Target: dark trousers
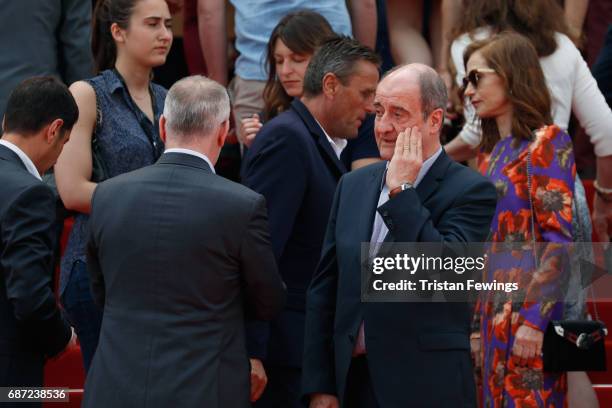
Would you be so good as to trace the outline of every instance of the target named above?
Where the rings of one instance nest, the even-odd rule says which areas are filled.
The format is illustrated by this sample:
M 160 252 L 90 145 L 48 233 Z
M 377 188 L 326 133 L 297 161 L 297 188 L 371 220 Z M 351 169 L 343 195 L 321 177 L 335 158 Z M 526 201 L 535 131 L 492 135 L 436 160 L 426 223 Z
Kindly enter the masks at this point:
M 42 355 L 36 355 L 25 353 L 0 353 L 0 387 L 13 387 L 17 388 L 24 387 L 43 387 L 43 375 L 44 359 Z M 1 408 L 42 408 L 42 402 L 5 402 L 0 404 Z
M 353 358 L 348 372 L 344 403 L 342 407 L 351 408 L 379 408 L 379 406 L 372 385 L 366 357 L 364 355 Z
M 75 261 L 72 268 L 68 282 L 62 297 L 62 302 L 68 319 L 74 328 L 79 340 L 85 372 L 89 369 L 92 360 L 98 343 L 100 333 L 102 318 L 102 310 L 95 305 L 91 293 L 89 276 L 87 270 L 86 263 L 79 261 Z
M 294 367 L 285 367 L 270 365 L 264 365 L 268 381 L 267 385 L 261 398 L 252 406 L 256 408 L 304 408 L 306 407 L 300 399 L 301 391 L 301 369 Z

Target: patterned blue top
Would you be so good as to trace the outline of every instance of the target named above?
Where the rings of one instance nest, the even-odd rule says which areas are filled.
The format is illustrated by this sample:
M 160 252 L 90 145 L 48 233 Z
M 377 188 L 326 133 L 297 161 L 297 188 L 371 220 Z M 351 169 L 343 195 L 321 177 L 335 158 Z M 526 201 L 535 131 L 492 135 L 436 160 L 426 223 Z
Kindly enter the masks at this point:
M 108 172 L 108 177 L 112 177 L 135 170 L 154 163 L 159 157 L 163 151 L 163 144 L 159 137 L 157 124 L 162 111 L 167 90 L 159 85 L 151 84 L 155 122 L 151 122 L 141 110 L 132 102 L 127 89 L 119 75 L 112 70 L 105 70 L 97 76 L 86 81 L 95 89 L 97 101 L 98 119 L 95 131 L 101 156 Z M 74 218 L 74 225 L 69 237 L 67 246 L 61 262 L 60 283 L 60 295 L 64 291 L 69 279 L 70 272 L 75 261 L 86 261 L 87 222 L 90 215 L 78 213 Z M 147 133 L 153 135 L 154 143 L 151 142 Z

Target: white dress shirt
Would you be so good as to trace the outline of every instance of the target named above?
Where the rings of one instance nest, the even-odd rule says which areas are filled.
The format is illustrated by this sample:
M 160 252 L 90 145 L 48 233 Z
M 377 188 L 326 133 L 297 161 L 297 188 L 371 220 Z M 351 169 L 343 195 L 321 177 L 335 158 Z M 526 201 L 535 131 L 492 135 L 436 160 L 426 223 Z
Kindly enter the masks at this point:
M 346 139 L 338 138 L 334 138 L 330 137 L 321 124 L 315 119 L 315 120 L 323 132 L 339 160 L 341 155 L 341 154 L 344 149 L 347 145 L 348 141 Z
M 36 167 L 30 158 L 18 147 L 10 142 L 0 138 L 0 145 L 4 145 L 18 155 L 21 160 L 26 168 L 28 172 L 38 179 L 42 181 L 41 175 L 39 173 Z
M 170 148 L 172 149 L 167 149 L 163 152 L 165 153 L 178 153 L 187 154 L 198 157 L 205 161 L 209 166 L 214 174 L 216 174 L 215 169 L 211 162 L 207 156 L 199 152 L 190 149 L 180 148 Z

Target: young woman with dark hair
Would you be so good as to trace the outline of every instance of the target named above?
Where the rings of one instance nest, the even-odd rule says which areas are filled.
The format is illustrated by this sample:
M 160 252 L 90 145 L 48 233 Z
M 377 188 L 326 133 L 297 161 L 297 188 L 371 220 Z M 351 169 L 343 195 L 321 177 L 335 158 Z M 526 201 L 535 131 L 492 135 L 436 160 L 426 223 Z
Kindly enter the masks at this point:
M 552 122 L 551 101 L 536 50 L 528 39 L 516 33 L 503 33 L 490 39 L 470 44 L 464 55 L 466 71 L 465 91 L 482 123 L 482 146 L 491 156 L 486 174 L 498 190 L 498 201 L 491 227 L 492 248 L 488 257 L 487 280 L 518 282 L 520 290 L 504 295 L 489 291 L 477 304 L 475 315 L 475 329 L 471 338 L 475 359 L 482 373 L 483 404 L 487 407 L 515 407 L 527 405 L 536 407 L 564 406 L 567 389 L 566 374 L 544 372 L 541 352 L 544 332 L 550 320 L 562 318 L 564 306 L 560 300 L 560 283 L 569 273 L 567 260 L 563 263 L 561 245 L 550 245 L 572 242 L 572 206 L 574 195 L 575 166 L 571 138 Z M 536 241 L 549 243 L 538 266 L 534 257 L 533 245 Z M 523 250 L 513 251 L 510 258 L 505 245 L 510 242 L 523 242 Z M 520 69 L 513 68 L 520 60 Z
M 60 295 L 66 312 L 79 337 L 85 369 L 89 367 L 97 345 L 103 311 L 94 305 L 90 292 L 86 261 L 87 223 L 92 195 L 99 179 L 92 180 L 93 163 L 92 154 L 92 142 L 96 143 L 96 150 L 105 170 L 105 179 L 154 163 L 163 151 L 163 144 L 159 138 L 157 125 L 167 90 L 151 82 L 153 68 L 164 64 L 172 43 L 169 7 L 164 0 L 99 0 L 95 8 L 92 44 L 98 75 L 85 81 L 76 82 L 70 87 L 81 113 L 69 140 L 55 167 L 55 174 L 59 193 L 66 207 L 77 212 L 61 264 Z
M 263 121 L 268 121 L 289 107 L 293 98 L 300 98 L 303 93 L 303 81 L 305 73 L 311 58 L 322 43 L 336 35 L 325 18 L 314 11 L 304 10 L 288 14 L 282 18 L 272 32 L 267 47 L 266 63 L 268 71 L 268 78 L 263 95 L 264 100 Z M 357 139 L 350 139 L 341 157 L 342 160 L 349 170 L 363 166 L 379 160 L 379 156 L 373 134 L 373 117 L 367 118 L 360 130 Z M 250 146 L 259 130 L 263 125 L 258 115 L 241 120 L 242 133 L 245 137 L 245 145 Z

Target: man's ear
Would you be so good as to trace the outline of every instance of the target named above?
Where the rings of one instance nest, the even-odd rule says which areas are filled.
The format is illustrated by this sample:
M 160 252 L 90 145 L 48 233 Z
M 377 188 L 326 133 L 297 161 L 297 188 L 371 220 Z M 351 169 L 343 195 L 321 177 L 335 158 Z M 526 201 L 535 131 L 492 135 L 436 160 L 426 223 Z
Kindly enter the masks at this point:
M 54 119 L 50 124 L 43 128 L 44 138 L 47 144 L 52 144 L 56 141 L 63 136 L 62 131 L 62 127 L 64 123 L 63 119 Z
M 226 119 L 221 125 L 217 134 L 216 140 L 217 144 L 218 147 L 222 147 L 225 143 L 229 130 L 229 119 Z
M 442 109 L 438 108 L 431 113 L 428 119 L 429 121 L 429 126 L 432 132 L 436 133 L 440 133 L 444 123 L 444 112 Z
M 324 95 L 330 97 L 334 97 L 337 93 L 339 89 L 340 82 L 337 76 L 333 73 L 326 73 L 322 80 L 322 90 Z
M 160 138 L 165 145 L 166 143 L 167 136 L 166 129 L 166 123 L 167 123 L 166 119 L 163 114 L 160 116 L 159 123 L 159 132 Z

